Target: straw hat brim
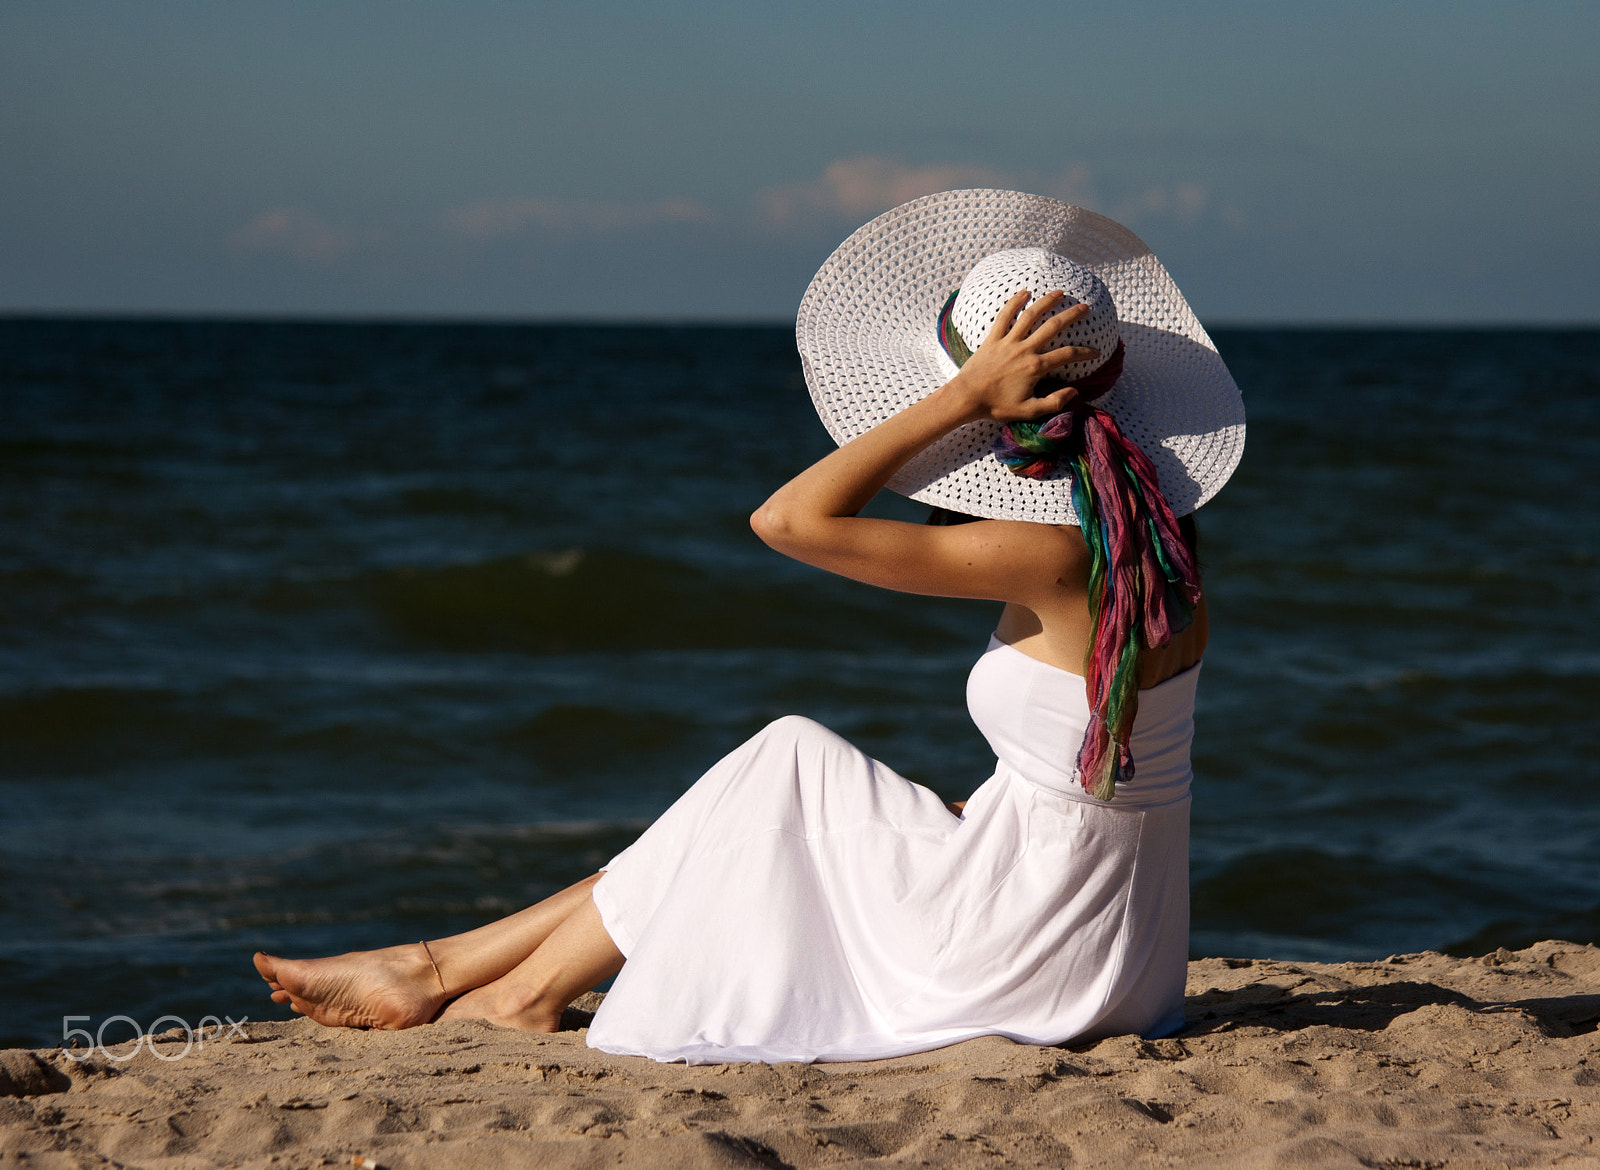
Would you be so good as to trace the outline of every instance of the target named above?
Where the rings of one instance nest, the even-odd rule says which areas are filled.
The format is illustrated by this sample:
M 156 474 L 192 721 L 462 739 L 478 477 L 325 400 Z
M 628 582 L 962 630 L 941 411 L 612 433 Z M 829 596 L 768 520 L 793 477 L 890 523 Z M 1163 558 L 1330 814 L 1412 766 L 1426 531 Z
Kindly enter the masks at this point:
M 1110 290 L 1117 307 L 1125 353 L 1124 370 L 1116 386 L 1099 402 L 1152 460 L 1173 513 L 1183 516 L 1210 500 L 1229 478 L 1243 454 L 1245 419 L 1242 396 L 1213 344 L 1161 263 L 1134 233 L 1104 216 L 1059 200 L 1013 191 L 976 189 L 941 192 L 897 206 L 857 230 L 822 264 L 801 302 L 795 328 L 807 386 L 826 430 L 841 446 L 935 390 L 957 371 L 937 341 L 936 322 L 942 305 L 980 259 L 1001 249 L 1045 247 L 1093 269 Z M 978 517 L 1075 524 L 1070 473 L 1062 469 L 1043 481 L 1016 476 L 990 450 L 1000 425 L 986 421 L 965 425 L 925 448 L 889 481 L 890 488 L 913 499 Z

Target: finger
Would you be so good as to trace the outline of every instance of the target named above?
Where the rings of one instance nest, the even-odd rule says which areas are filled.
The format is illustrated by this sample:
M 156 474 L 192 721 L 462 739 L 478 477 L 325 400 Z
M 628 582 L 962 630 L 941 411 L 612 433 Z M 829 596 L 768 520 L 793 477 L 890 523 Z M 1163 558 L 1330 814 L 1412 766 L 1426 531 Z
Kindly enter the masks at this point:
M 1068 386 L 1036 399 L 1031 400 L 1029 404 L 1033 416 L 1027 421 L 1032 421 L 1058 414 L 1069 408 L 1079 395 L 1076 388 Z
M 1052 339 L 1062 331 L 1082 320 L 1090 313 L 1090 307 L 1082 302 L 1071 305 L 1043 324 L 1034 334 L 1035 338 L 1042 340 Z
M 1015 292 L 1002 308 L 995 321 L 986 340 L 997 339 L 1003 337 L 1010 332 L 1017 315 L 1027 303 L 1031 293 L 1025 288 Z
M 1077 362 L 1097 360 L 1100 356 L 1100 352 L 1097 348 L 1087 347 L 1065 346 L 1055 349 L 1049 350 L 1041 355 L 1047 369 L 1054 369 Z
M 1032 302 L 1016 320 L 1015 331 L 1020 337 L 1026 337 L 1032 334 L 1044 316 L 1057 307 L 1066 295 L 1060 290 L 1053 290 L 1042 295 Z

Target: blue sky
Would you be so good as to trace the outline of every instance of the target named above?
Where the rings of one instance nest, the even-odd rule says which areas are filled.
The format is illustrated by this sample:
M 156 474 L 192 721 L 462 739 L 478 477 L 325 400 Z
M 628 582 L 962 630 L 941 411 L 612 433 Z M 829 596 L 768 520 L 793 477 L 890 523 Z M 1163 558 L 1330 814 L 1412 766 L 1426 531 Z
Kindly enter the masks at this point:
M 1060 195 L 1127 222 L 1157 251 L 1206 322 L 1600 322 L 1600 6 L 1592 3 L 1059 3 L 1037 6 L 688 0 L 575 4 L 326 0 L 315 3 L 153 0 L 9 0 L 0 10 L 0 311 L 111 311 L 520 318 L 789 320 L 811 273 L 852 228 L 900 200 L 950 186 L 1008 186 Z

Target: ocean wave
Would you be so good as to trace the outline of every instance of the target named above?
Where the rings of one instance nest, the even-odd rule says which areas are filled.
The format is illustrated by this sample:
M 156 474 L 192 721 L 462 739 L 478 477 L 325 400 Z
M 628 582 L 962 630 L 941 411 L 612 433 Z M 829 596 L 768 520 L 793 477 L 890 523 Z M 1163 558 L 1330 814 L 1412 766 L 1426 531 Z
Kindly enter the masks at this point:
M 556 770 L 572 770 L 599 760 L 610 761 L 623 756 L 671 751 L 701 726 L 696 721 L 665 712 L 646 711 L 570 703 L 557 703 L 503 731 L 498 739 L 510 749 L 529 755 L 545 766 Z
M 1441 947 L 1445 953 L 1461 956 L 1481 955 L 1501 947 L 1516 950 L 1546 939 L 1557 939 L 1581 944 L 1600 944 L 1600 904 L 1574 909 L 1555 908 L 1541 914 L 1529 914 L 1500 918 L 1483 926 L 1470 936 L 1459 938 Z
M 234 752 L 268 741 L 269 725 L 265 719 L 228 712 L 211 703 L 197 703 L 173 690 L 90 685 L 60 687 L 0 696 L 0 778 L 92 772 L 140 761 Z
M 1306 846 L 1251 851 L 1235 857 L 1203 874 L 1197 872 L 1190 895 L 1194 932 L 1217 935 L 1242 928 L 1271 935 L 1335 941 L 1353 949 L 1401 945 L 1408 932 L 1395 924 L 1431 921 L 1435 938 L 1418 940 L 1410 927 L 1410 950 L 1425 945 L 1439 945 L 1496 916 L 1514 913 L 1520 902 L 1515 893 L 1453 865 L 1433 867 L 1413 861 L 1398 861 L 1364 852 L 1336 853 Z
M 361 598 L 395 633 L 432 646 L 461 651 L 510 650 L 539 654 L 645 649 L 776 647 L 834 649 L 892 645 L 923 649 L 947 643 L 950 635 L 939 622 L 921 618 L 886 595 L 840 585 L 753 580 L 730 572 L 718 574 L 682 561 L 600 547 L 537 552 L 468 564 L 390 568 L 368 574 L 356 585 Z

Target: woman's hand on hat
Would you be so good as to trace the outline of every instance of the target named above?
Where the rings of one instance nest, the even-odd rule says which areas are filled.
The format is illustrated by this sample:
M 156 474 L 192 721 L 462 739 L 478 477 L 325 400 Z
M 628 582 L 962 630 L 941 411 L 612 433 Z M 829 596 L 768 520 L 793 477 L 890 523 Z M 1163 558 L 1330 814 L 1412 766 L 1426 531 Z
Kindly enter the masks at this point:
M 1043 395 L 1036 395 L 1039 381 L 1062 366 L 1099 357 L 1098 349 L 1072 346 L 1049 348 L 1057 335 L 1089 314 L 1089 306 L 1077 303 L 1045 321 L 1045 316 L 1065 298 L 1060 290 L 1049 292 L 1029 302 L 1030 290 L 1020 290 L 1004 305 L 988 335 L 946 388 L 961 397 L 972 419 L 990 419 L 1001 422 L 1038 421 L 1066 410 L 1078 393 L 1070 385 Z

